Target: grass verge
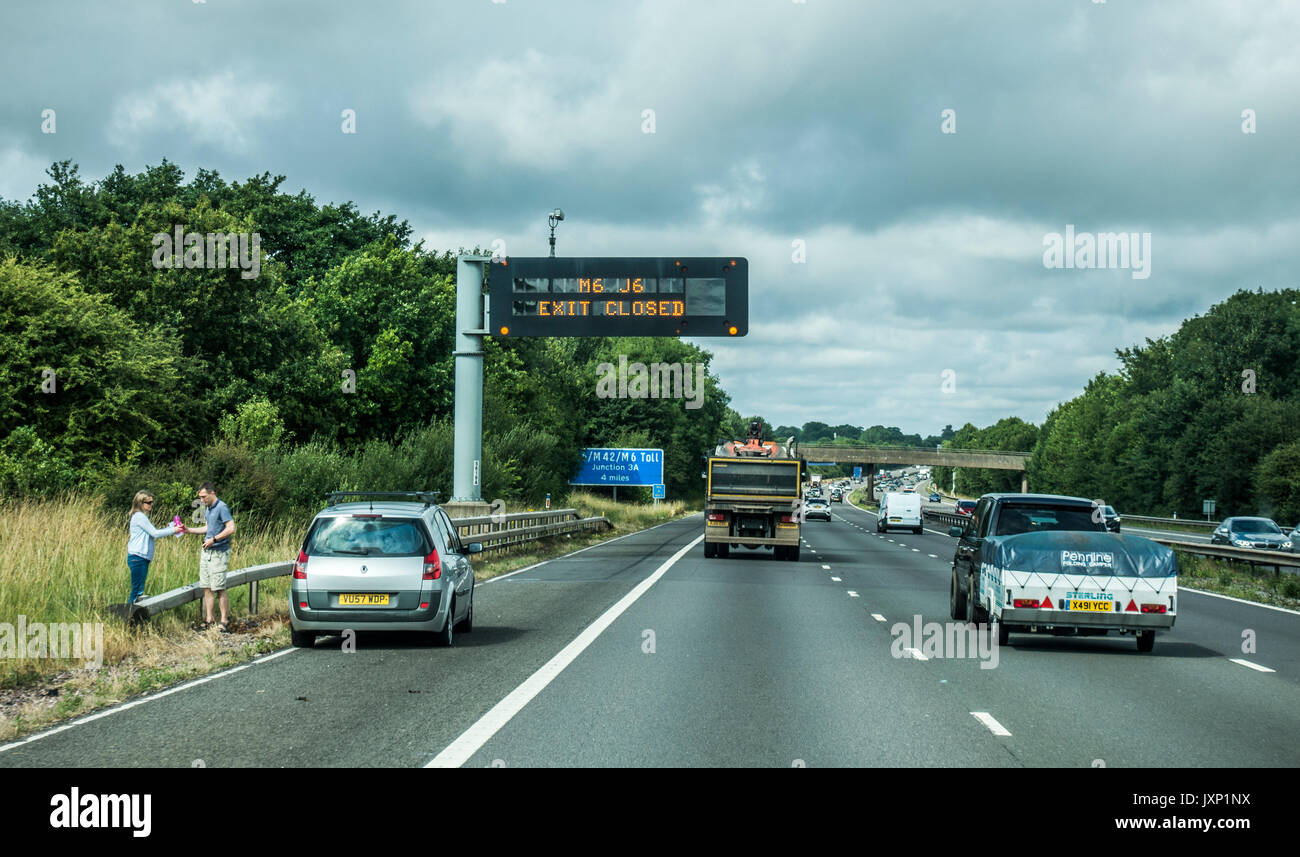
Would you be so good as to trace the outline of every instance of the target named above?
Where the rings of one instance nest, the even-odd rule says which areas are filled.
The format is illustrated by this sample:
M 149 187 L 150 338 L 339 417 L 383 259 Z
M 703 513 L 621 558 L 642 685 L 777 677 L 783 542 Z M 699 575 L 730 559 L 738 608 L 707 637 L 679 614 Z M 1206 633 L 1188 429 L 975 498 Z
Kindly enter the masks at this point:
M 261 582 L 259 615 L 249 616 L 246 586 L 230 590 L 232 633 L 197 630 L 202 608 L 198 601 L 158 616 L 145 626 L 129 627 L 109 614 L 108 604 L 125 601 L 130 581 L 125 559 L 127 515 L 107 515 L 93 498 L 74 496 L 57 501 L 31 502 L 0 501 L 0 624 L 0 645 L 0 742 L 11 740 L 68 719 L 188 680 L 239 664 L 288 646 L 287 576 Z M 586 492 L 573 492 L 561 505 L 578 509 L 584 517 L 603 515 L 614 525 L 608 532 L 572 536 L 483 555 L 474 562 L 476 579 L 483 580 L 693 512 L 683 502 L 660 502 L 656 507 L 624 504 Z M 56 623 L 87 623 L 98 629 L 97 657 L 89 657 L 91 646 L 83 642 L 85 658 L 17 657 L 16 642 L 19 616 L 27 628 Z M 231 569 L 293 558 L 304 535 L 305 523 L 274 528 L 240 529 L 232 542 Z M 156 594 L 197 580 L 199 536 L 158 539 L 145 594 Z

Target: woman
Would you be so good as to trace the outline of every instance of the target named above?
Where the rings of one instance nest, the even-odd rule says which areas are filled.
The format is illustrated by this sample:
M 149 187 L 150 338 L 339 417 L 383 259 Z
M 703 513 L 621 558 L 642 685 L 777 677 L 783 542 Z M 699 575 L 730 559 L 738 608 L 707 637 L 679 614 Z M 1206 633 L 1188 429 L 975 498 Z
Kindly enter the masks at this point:
M 132 604 L 143 596 L 148 568 L 154 554 L 155 539 L 187 531 L 183 525 L 179 529 L 175 526 L 159 529 L 153 526 L 148 516 L 153 510 L 154 497 L 146 491 L 140 491 L 135 495 L 132 505 L 129 526 L 130 533 L 127 559 L 130 572 L 131 588 L 127 604 Z

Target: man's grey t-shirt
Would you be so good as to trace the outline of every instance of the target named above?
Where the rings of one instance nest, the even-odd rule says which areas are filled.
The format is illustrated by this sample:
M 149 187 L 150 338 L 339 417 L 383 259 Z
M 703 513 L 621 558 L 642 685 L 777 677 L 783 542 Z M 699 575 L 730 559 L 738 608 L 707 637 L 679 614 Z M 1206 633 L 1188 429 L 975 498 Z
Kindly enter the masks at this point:
M 212 538 L 224 529 L 226 523 L 232 520 L 231 513 L 224 502 L 218 499 L 206 511 L 207 528 L 205 538 Z M 211 550 L 228 551 L 231 538 L 227 537 L 212 544 Z

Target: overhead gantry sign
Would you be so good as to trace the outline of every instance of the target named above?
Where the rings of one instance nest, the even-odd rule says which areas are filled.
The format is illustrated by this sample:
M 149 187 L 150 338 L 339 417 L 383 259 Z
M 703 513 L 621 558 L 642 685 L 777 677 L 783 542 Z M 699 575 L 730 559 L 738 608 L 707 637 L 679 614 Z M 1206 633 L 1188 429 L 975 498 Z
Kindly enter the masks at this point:
M 580 258 L 510 257 L 493 260 L 489 268 L 491 334 L 498 336 L 745 336 L 748 328 L 747 260 L 742 257 L 598 257 Z

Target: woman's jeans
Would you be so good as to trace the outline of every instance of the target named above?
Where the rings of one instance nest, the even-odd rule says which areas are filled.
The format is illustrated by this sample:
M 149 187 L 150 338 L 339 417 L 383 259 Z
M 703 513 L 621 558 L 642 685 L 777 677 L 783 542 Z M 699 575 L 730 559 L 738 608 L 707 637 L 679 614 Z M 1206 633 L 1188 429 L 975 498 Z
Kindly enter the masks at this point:
M 127 604 L 133 603 L 138 599 L 143 596 L 150 560 L 129 553 L 127 559 L 130 572 L 131 587 Z

